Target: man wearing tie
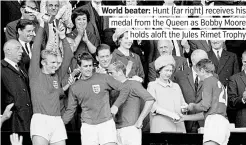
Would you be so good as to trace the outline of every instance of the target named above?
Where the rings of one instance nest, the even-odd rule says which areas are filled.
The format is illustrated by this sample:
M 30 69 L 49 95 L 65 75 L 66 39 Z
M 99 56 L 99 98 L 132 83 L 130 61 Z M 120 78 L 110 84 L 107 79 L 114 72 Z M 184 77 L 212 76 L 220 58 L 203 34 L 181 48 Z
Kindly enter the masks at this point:
M 217 75 L 218 73 L 219 79 L 224 86 L 228 85 L 229 77 L 239 72 L 239 67 L 238 60 L 236 54 L 229 52 L 223 49 L 224 40 L 211 40 L 211 44 L 212 48 L 208 53 L 208 56 L 215 66 L 215 72 Z
M 22 56 L 23 50 L 21 45 L 17 40 L 11 39 L 4 44 L 4 50 L 5 56 L 4 60 L 1 61 L 1 97 L 2 103 L 1 101 L 2 111 L 3 111 L 6 106 L 12 103 L 14 103 L 14 107 L 12 109 L 13 113 L 10 119 L 6 121 L 4 125 L 3 126 L 2 130 L 5 130 L 13 132 L 26 132 L 30 131 L 30 124 L 32 113 L 32 108 L 30 94 L 29 81 L 27 73 L 25 69 L 21 64 L 20 61 Z
M 25 19 L 21 19 L 17 24 L 16 28 L 18 33 L 18 40 L 22 46 L 23 52 L 22 58 L 21 61 L 25 66 L 25 67 L 28 72 L 30 60 L 32 56 L 32 40 L 34 36 L 34 30 L 35 28 L 33 22 L 29 20 Z
M 18 35 L 16 27 L 18 22 L 19 21 L 23 19 L 27 19 L 33 21 L 35 20 L 35 15 L 26 11 L 25 8 L 28 7 L 33 10 L 38 11 L 38 7 L 35 1 L 34 0 L 30 0 L 30 1 L 25 0 L 20 2 L 21 7 L 20 10 L 21 14 L 21 18 L 17 20 L 11 22 L 7 24 L 6 29 L 5 35 L 7 40 L 13 39 L 17 39 L 18 38 L 17 33 Z M 38 26 L 36 23 L 35 26 Z
M 199 96 L 198 89 L 199 91 L 202 86 L 202 81 L 201 83 L 196 72 L 196 63 L 203 59 L 207 59 L 208 57 L 207 53 L 204 50 L 198 49 L 194 51 L 193 51 L 191 55 L 192 67 L 190 68 L 188 68 L 181 72 L 178 72 L 176 73 L 174 81 L 179 84 L 179 85 L 181 89 L 186 103 L 196 103 L 200 101 L 201 100 L 201 96 Z M 187 133 L 196 133 L 198 132 L 198 128 L 203 126 L 204 125 L 204 121 L 186 121 L 185 124 L 186 129 Z M 194 114 L 197 112 L 193 111 L 192 112 L 188 112 L 188 114 Z

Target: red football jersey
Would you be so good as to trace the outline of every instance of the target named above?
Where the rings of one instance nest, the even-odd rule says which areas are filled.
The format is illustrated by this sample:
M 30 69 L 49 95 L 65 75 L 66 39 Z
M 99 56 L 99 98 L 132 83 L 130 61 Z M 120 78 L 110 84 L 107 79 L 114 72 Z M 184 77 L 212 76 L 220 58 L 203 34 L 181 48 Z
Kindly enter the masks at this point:
M 203 111 L 204 113 L 205 118 L 209 115 L 214 114 L 218 114 L 222 115 L 226 117 L 227 99 L 227 92 L 225 88 L 221 82 L 216 78 L 212 76 L 207 78 L 203 81 L 202 92 L 202 99 L 199 103 L 195 105 L 194 109 L 197 111 Z

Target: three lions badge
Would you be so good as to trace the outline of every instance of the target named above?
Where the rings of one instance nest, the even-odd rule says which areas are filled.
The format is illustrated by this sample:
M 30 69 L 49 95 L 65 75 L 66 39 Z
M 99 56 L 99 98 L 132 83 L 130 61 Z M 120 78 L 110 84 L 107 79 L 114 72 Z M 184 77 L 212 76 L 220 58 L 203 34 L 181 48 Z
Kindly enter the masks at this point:
M 97 94 L 100 92 L 100 85 L 92 85 L 93 92 Z

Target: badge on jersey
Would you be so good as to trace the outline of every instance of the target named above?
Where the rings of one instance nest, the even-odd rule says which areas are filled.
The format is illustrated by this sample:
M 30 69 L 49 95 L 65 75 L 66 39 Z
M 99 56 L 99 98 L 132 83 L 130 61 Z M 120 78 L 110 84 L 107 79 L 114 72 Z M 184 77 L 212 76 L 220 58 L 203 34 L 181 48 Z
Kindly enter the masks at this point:
M 97 94 L 100 92 L 100 85 L 92 85 L 93 92 Z
M 53 81 L 53 84 L 54 88 L 58 89 L 58 82 L 57 81 Z

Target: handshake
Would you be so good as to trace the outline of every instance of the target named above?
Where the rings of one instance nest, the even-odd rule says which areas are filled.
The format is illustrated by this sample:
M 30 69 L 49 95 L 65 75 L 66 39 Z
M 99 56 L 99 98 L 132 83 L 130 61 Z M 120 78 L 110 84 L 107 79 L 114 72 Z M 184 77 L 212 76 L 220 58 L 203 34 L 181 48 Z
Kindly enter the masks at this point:
M 182 104 L 181 109 L 181 113 L 178 113 L 172 112 L 162 108 L 159 108 L 154 111 L 154 115 L 156 114 L 160 114 L 168 117 L 172 119 L 174 123 L 177 123 L 182 122 L 186 120 L 187 113 L 188 111 L 192 111 L 193 109 L 194 103 L 190 103 L 189 105 L 185 103 L 186 104 Z

